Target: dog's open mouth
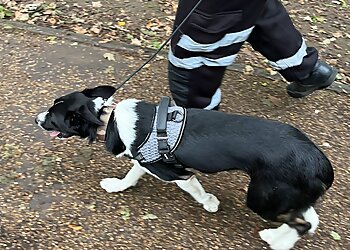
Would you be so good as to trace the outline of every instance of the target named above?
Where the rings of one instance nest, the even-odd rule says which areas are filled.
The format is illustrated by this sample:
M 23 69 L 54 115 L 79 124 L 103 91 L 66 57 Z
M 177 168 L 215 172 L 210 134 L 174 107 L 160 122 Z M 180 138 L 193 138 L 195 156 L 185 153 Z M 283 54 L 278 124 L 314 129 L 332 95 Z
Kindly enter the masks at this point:
M 57 131 L 52 131 L 49 133 L 50 137 L 55 138 L 66 138 L 69 136 L 61 132 Z
M 50 137 L 58 137 L 61 133 L 57 131 L 53 131 L 49 133 Z

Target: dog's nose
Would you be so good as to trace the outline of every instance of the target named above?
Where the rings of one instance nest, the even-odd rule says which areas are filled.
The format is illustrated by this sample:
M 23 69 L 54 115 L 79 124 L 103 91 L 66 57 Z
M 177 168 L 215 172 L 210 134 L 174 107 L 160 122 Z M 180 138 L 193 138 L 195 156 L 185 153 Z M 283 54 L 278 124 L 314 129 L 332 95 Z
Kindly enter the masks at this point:
M 39 114 L 38 114 L 35 119 L 35 123 L 39 125 L 41 125 L 45 122 L 47 114 L 49 113 L 47 112 L 43 112 Z

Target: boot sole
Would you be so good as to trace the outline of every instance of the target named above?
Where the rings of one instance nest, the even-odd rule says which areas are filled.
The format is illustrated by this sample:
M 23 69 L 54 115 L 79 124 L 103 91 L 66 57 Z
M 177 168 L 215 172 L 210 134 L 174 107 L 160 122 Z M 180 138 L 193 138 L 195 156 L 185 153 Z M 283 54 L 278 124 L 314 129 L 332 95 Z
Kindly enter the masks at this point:
M 324 84 L 320 86 L 310 86 L 310 88 L 304 91 L 292 91 L 287 88 L 287 92 L 291 97 L 296 98 L 301 98 L 311 94 L 312 93 L 317 90 L 319 90 L 324 89 L 331 85 L 334 81 L 338 72 L 335 68 L 332 73 Z M 295 83 L 296 84 L 300 85 L 301 84 Z M 301 86 L 304 87 L 306 86 Z

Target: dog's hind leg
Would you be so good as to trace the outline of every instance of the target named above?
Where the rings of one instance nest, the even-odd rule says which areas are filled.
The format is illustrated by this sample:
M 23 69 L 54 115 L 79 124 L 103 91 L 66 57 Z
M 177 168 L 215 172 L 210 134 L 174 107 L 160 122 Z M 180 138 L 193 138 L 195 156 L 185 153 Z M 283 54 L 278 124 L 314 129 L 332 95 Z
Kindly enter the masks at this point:
M 279 227 L 275 229 L 266 229 L 259 232 L 260 237 L 266 242 L 270 245 L 271 249 L 278 250 L 287 250 L 291 249 L 301 236 L 307 232 L 310 234 L 314 233 L 319 223 L 318 216 L 313 207 L 309 207 L 306 211 L 302 212 L 295 213 L 295 212 L 282 215 L 278 216 L 277 220 L 282 222 L 286 222 Z
M 113 178 L 106 178 L 102 180 L 101 179 L 100 186 L 108 192 L 120 192 L 125 190 L 130 187 L 135 186 L 140 178 L 146 173 L 135 160 L 134 163 L 133 167 L 132 167 L 123 179 Z
M 178 186 L 183 190 L 189 193 L 198 203 L 202 204 L 205 210 L 212 213 L 217 212 L 220 202 L 217 198 L 217 197 L 212 194 L 206 192 L 196 177 L 194 175 L 187 180 L 179 180 L 175 181 Z

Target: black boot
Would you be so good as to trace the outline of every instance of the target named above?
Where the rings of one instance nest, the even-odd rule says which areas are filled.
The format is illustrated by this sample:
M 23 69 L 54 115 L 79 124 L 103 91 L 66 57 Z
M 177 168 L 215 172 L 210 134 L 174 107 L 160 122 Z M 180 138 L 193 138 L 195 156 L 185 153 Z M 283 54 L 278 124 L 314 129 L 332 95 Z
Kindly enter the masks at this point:
M 292 97 L 297 98 L 301 98 L 306 96 L 314 92 L 314 91 L 326 88 L 332 84 L 335 79 L 338 71 L 326 63 L 321 61 L 318 61 L 310 75 L 306 79 L 296 82 L 290 83 L 287 87 L 287 93 Z

